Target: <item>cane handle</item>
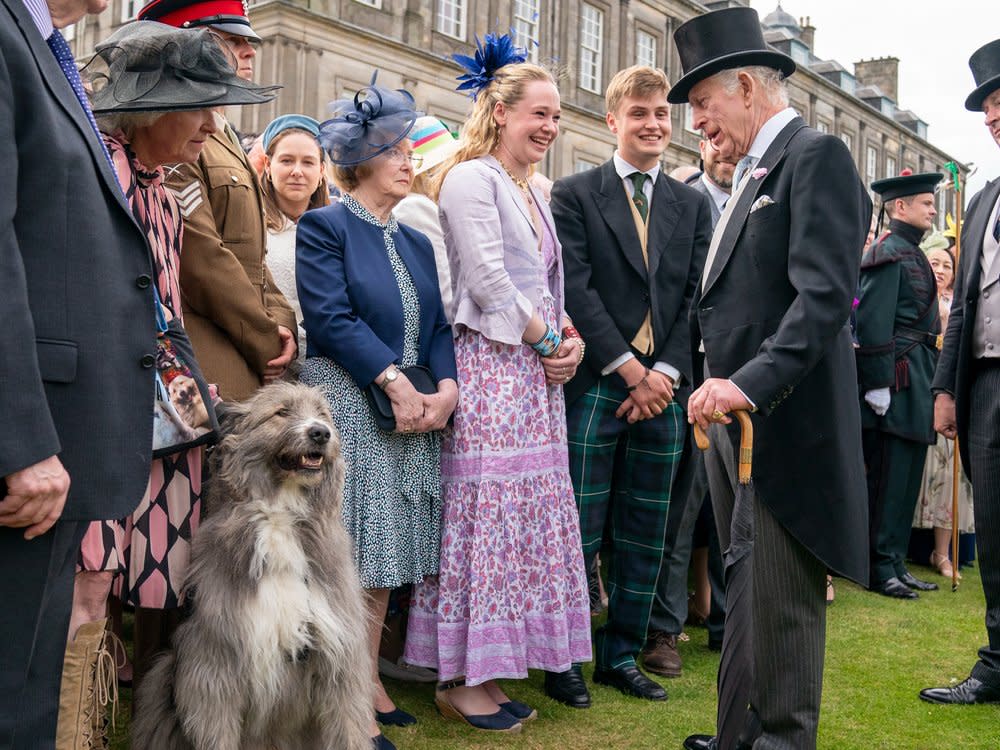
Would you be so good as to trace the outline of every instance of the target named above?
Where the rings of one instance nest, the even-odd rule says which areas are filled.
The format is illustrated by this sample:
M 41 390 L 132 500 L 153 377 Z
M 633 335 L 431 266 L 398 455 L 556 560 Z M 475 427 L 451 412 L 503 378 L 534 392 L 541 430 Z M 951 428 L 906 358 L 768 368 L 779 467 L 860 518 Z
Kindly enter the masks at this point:
M 739 465 L 739 483 L 745 485 L 750 483 L 752 469 L 753 433 L 752 421 L 747 410 L 737 410 L 731 413 L 741 425 L 741 437 L 738 457 Z M 707 433 L 696 423 L 694 429 L 695 442 L 699 449 L 706 451 L 710 443 Z

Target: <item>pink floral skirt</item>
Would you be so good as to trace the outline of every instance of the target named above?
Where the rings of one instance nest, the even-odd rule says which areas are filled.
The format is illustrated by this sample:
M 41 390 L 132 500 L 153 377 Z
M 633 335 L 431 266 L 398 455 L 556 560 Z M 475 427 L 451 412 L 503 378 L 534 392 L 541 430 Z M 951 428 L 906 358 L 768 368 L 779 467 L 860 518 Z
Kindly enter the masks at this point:
M 526 678 L 528 668 L 561 671 L 591 658 L 590 611 L 577 512 L 568 467 L 564 398 L 560 387 L 547 386 L 538 356 L 527 346 L 510 346 L 488 340 L 477 332 L 464 330 L 455 341 L 460 396 L 453 430 L 442 443 L 443 524 L 439 577 L 416 586 L 409 621 L 405 658 L 413 664 L 437 668 L 441 681 L 464 676 L 468 685 L 477 685 L 494 678 Z

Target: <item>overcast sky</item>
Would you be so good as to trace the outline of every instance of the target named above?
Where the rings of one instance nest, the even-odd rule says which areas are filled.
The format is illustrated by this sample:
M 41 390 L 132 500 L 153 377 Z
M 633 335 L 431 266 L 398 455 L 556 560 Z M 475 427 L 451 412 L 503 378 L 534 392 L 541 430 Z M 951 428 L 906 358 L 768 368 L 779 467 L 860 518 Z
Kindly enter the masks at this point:
M 996 0 L 782 0 L 782 8 L 797 19 L 808 15 L 816 28 L 814 52 L 820 59 L 835 59 L 853 73 L 853 63 L 864 58 L 891 56 L 899 57 L 899 107 L 912 111 L 928 124 L 928 139 L 961 162 L 974 162 L 978 170 L 969 180 L 967 200 L 990 179 L 1000 176 L 1000 150 L 985 127 L 983 114 L 970 112 L 964 108 L 964 100 L 975 87 L 967 59 L 978 47 L 1000 36 L 1000 2 Z M 762 18 L 777 7 L 777 0 L 750 0 Z

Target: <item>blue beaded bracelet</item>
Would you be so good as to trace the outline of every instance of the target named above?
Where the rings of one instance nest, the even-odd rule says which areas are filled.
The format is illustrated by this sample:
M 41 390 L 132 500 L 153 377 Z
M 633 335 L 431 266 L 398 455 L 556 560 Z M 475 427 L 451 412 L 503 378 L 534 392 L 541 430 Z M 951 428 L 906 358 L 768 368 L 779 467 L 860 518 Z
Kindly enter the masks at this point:
M 562 342 L 560 334 L 548 325 L 546 331 L 542 338 L 538 341 L 530 345 L 540 356 L 545 357 L 551 356 L 558 350 Z

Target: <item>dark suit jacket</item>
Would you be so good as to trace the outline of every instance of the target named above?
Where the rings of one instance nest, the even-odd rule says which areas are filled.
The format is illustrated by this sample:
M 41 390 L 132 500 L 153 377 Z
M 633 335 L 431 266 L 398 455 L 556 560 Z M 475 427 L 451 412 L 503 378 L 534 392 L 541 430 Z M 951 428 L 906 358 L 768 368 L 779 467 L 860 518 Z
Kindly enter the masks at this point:
M 630 344 L 650 309 L 654 334 L 654 360 L 666 362 L 679 370 L 689 383 L 693 380 L 690 331 L 686 321 L 711 238 L 711 211 L 708 199 L 697 191 L 660 173 L 654 186 L 647 240 L 649 263 L 648 272 L 623 183 L 610 160 L 598 168 L 557 180 L 552 189 L 551 207 L 564 257 L 566 309 L 587 344 L 586 357 L 576 376 L 564 387 L 568 404 L 590 389 L 604 367 L 631 349 Z
M 969 403 L 971 380 L 970 369 L 973 363 L 973 336 L 977 307 L 980 296 L 982 245 L 990 216 L 1000 193 L 1000 179 L 994 179 L 975 195 L 969 205 L 962 228 L 961 247 L 952 305 L 932 388 L 936 391 L 945 391 L 954 395 L 956 402 L 956 412 L 960 452 L 966 473 L 971 476 L 968 452 Z
M 708 189 L 705 185 L 700 173 L 697 178 L 687 184 L 693 189 L 701 193 L 709 198 L 709 205 L 711 213 L 711 220 L 713 229 L 721 216 L 721 212 Z
M 868 580 L 868 522 L 854 356 L 848 321 L 857 284 L 861 253 L 871 216 L 871 204 L 844 144 L 835 137 L 822 135 L 797 118 L 782 130 L 755 168 L 768 171 L 745 188 L 726 227 L 703 293 L 700 286 L 692 317 L 695 337 L 704 339 L 708 369 L 713 377 L 730 378 L 759 408 L 753 419 L 755 430 L 753 478 L 757 494 L 788 531 L 832 569 L 861 583 Z M 765 194 L 774 202 L 750 214 L 751 205 Z
M 0 478 L 57 453 L 73 482 L 62 518 L 69 520 L 116 518 L 131 513 L 141 500 L 149 474 L 154 389 L 151 362 L 141 365 L 144 355 L 155 355 L 155 327 L 149 250 L 143 234 L 134 221 L 99 142 L 71 88 L 21 0 L 0 0 L 0 279 Z
M 299 222 L 296 237 L 296 276 L 298 293 L 307 337 L 307 356 L 326 356 L 346 368 L 360 388 L 366 387 L 391 363 L 401 364 L 404 343 L 404 314 L 398 286 L 385 248 L 382 229 L 361 219 L 339 202 L 326 207 L 306 212 Z M 420 302 L 420 319 L 418 364 L 428 367 L 438 380 L 457 378 L 451 328 L 445 318 L 438 285 L 433 247 L 425 235 L 401 223 L 394 239 L 395 248 L 412 276 Z

